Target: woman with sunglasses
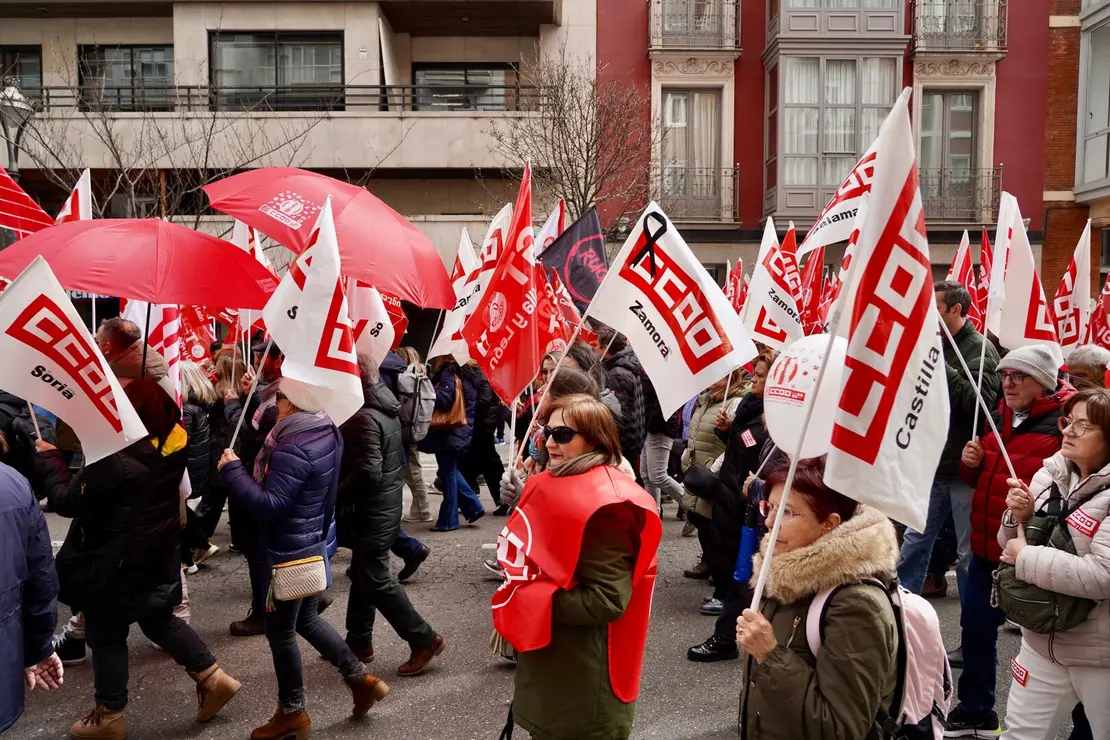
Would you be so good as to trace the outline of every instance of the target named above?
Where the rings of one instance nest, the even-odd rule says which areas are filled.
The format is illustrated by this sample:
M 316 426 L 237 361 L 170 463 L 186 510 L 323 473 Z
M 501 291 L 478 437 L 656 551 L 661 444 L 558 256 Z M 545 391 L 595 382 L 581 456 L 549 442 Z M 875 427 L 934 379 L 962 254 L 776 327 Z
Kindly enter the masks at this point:
M 549 462 L 546 472 L 532 476 L 498 543 L 498 556 L 507 579 L 494 597 L 494 625 L 519 651 L 511 716 L 535 738 L 547 740 L 610 740 L 629 737 L 634 718 L 661 524 L 652 498 L 618 467 L 622 458 L 616 424 L 609 410 L 597 399 L 581 394 L 558 399 L 549 406 L 543 431 Z M 526 553 L 512 545 L 522 536 L 529 542 Z M 513 597 L 517 589 L 533 590 L 536 596 Z
M 1110 510 L 1110 393 L 1104 389 L 1088 389 L 1075 394 L 1064 404 L 1058 425 L 1063 437 L 1062 450 L 1048 459 L 1029 485 L 1011 478 L 1006 510 L 997 539 L 1003 547 L 1001 562 L 1016 566 L 1016 578 L 1049 591 L 1098 601 L 1084 622 L 1068 630 L 1042 635 L 1023 627 L 1021 649 L 1016 661 L 1024 681 L 1012 680 L 1004 738 L 1011 740 L 1054 738 L 1078 701 L 1084 704 L 1093 737 L 1110 737 L 1110 705 L 1106 700 L 1110 677 L 1110 528 L 1101 528 Z M 1054 495 L 1063 499 L 1066 523 L 1076 554 L 1052 547 L 1028 545 L 1022 525 L 1039 512 L 1046 512 Z

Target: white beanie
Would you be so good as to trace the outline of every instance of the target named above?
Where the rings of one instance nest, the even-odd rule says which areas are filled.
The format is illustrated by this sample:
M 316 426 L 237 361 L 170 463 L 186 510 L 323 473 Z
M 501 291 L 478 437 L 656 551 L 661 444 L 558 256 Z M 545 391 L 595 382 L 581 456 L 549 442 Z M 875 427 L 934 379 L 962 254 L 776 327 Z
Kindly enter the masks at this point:
M 1008 369 L 1027 374 L 1035 379 L 1038 383 L 1051 392 L 1055 390 L 1058 384 L 1058 363 L 1048 345 L 1036 344 L 1023 347 L 1009 351 L 997 366 L 998 370 Z
M 321 413 L 324 409 L 322 404 L 315 394 L 315 388 L 300 381 L 286 377 L 279 379 L 279 391 L 287 398 L 290 403 L 299 409 L 314 414 Z

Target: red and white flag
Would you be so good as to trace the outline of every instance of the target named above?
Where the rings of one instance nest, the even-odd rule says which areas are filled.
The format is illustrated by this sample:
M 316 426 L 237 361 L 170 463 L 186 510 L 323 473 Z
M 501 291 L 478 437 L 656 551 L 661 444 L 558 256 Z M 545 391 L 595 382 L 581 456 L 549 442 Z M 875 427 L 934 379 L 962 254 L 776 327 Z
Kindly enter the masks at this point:
M 340 259 L 330 195 L 320 212 L 306 249 L 290 264 L 289 269 L 263 310 L 263 319 L 274 341 L 284 354 L 282 374 L 312 387 L 315 396 L 335 424 L 340 425 L 362 407 L 364 398 L 356 354 L 354 330 L 340 272 Z
M 724 291 L 726 298 L 730 304 L 735 306 L 737 295 L 737 289 L 734 277 L 734 272 L 732 267 L 730 261 L 726 259 L 726 271 L 724 283 Z
M 1013 349 L 1034 344 L 1044 344 L 1050 347 L 1058 367 L 1063 364 L 1063 356 L 1052 315 L 1036 266 L 1017 200 L 1010 193 L 1002 192 L 998 231 L 996 235 L 988 309 L 987 326 L 993 330 L 1004 348 Z
M 145 301 L 127 300 L 123 307 L 121 317 L 135 324 L 151 350 L 155 351 L 165 360 L 167 367 L 167 375 L 173 385 L 176 401 L 181 405 L 180 363 L 181 359 L 180 336 L 180 312 L 177 304 L 149 304 Z
M 502 253 L 512 219 L 513 204 L 506 204 L 491 222 L 478 256 L 474 252 L 473 246 L 465 229 L 461 233 L 459 248 L 452 273 L 452 283 L 456 300 L 455 306 L 445 314 L 443 325 L 428 354 L 428 359 L 452 354 L 461 365 L 470 360 L 469 348 L 461 333 L 462 327 L 473 314 L 484 290 L 488 286 L 499 257 Z
M 4 169 L 0 167 L 0 228 L 11 230 L 19 239 L 55 224 L 54 220 L 22 189 Z
M 1065 358 L 1084 341 L 1091 314 L 1091 294 L 1090 285 L 1091 263 L 1091 222 L 1089 218 L 1075 250 L 1071 261 L 1058 286 L 1052 308 L 1058 338 Z
M 654 202 L 649 204 L 612 264 L 587 311 L 588 318 L 596 318 L 625 335 L 658 392 L 660 407 L 667 417 L 691 398 L 758 354 L 747 330 L 715 280 L 710 276 L 662 210 Z
M 190 361 L 209 369 L 212 363 L 211 356 L 211 345 L 215 338 L 212 329 L 212 318 L 202 307 L 182 306 L 179 313 L 180 323 L 181 355 L 184 361 Z
M 537 255 L 541 255 L 566 229 L 566 216 L 565 201 L 561 199 L 535 237 L 536 251 Z
M 800 257 L 817 248 L 847 240 L 853 231 L 856 213 L 863 196 L 871 190 L 876 160 L 876 148 L 873 144 L 845 179 L 816 221 L 797 251 Z
M 387 310 L 382 294 L 376 289 L 357 281 L 352 281 L 354 286 L 350 292 L 351 298 L 351 316 L 354 323 L 354 339 L 357 352 L 369 355 L 375 368 L 379 367 L 386 356 L 393 347 L 395 336 L 395 331 L 392 318 Z
M 747 294 L 747 277 L 744 272 L 742 259 L 738 258 L 737 264 L 733 267 L 730 278 L 731 294 L 730 296 L 727 291 L 726 294 L 738 315 L 740 314 Z
M 80 177 L 76 186 L 62 207 L 54 222 L 58 224 L 82 220 L 91 220 L 93 216 L 93 208 L 91 190 L 91 180 L 90 171 L 87 167 Z
M 745 307 L 750 290 L 750 276 L 744 273 L 735 306 L 738 315 L 743 316 L 744 308 Z
M 240 221 L 235 220 L 230 242 L 249 254 L 273 275 L 277 276 L 275 269 L 266 254 L 261 242 L 261 236 L 255 229 Z M 238 315 L 238 322 L 235 328 L 234 337 L 240 340 L 245 333 L 248 337 L 257 330 L 266 330 L 259 311 L 231 309 Z
M 1108 275 L 1097 303 L 1095 304 L 1089 325 L 1085 342 L 1095 344 L 1110 349 L 1110 275 Z
M 967 315 L 968 319 L 978 331 L 983 332 L 984 313 L 978 301 L 978 291 L 972 259 L 968 232 L 965 230 L 947 276 L 945 280 L 956 282 L 968 290 L 971 300 Z
M 980 325 L 976 327 L 982 332 L 986 332 L 986 322 L 988 298 L 990 292 L 991 276 L 993 268 L 992 248 L 986 228 L 982 229 L 979 275 L 979 280 L 976 294 L 973 296 L 978 304 L 978 312 L 980 316 Z
M 406 332 L 409 321 L 408 317 L 404 310 L 401 299 L 389 293 L 380 293 L 383 302 L 392 325 L 394 333 L 391 349 L 395 349 L 399 346 Z
M 479 364 L 494 390 L 507 405 L 513 402 L 538 373 L 545 352 L 565 349 L 568 338 L 554 294 L 535 253 L 531 210 L 531 169 L 526 168 L 513 212 L 507 243 L 486 288 L 461 333 L 469 348 L 470 356 Z
M 825 248 L 822 246 L 813 251 L 808 258 L 801 278 L 802 294 L 801 309 L 803 330 L 806 335 L 821 333 L 824 327 L 820 312 L 825 284 L 824 258 Z
M 45 260 L 40 255 L 0 294 L 0 355 L 5 359 L 0 365 L 0 388 L 55 414 L 72 428 L 81 442 L 86 463 L 93 463 L 115 453 L 147 435 L 147 431 L 82 320 Z
M 762 245 L 760 251 L 765 256 L 754 267 L 743 315 L 743 323 L 754 340 L 781 352 L 790 344 L 804 336 L 800 310 L 797 297 L 801 292 L 801 278 L 798 272 L 795 254 L 794 229 L 789 230 L 781 246 L 777 243 L 772 218 L 767 218 L 762 244 L 771 246 L 765 250 Z
M 852 287 L 844 317 L 849 325 L 847 352 L 824 479 L 829 486 L 917 530 L 924 532 L 934 474 L 948 436 L 949 402 L 932 275 L 908 106 L 910 89 L 904 90 L 880 130 L 875 147 L 874 185 L 851 265 Z

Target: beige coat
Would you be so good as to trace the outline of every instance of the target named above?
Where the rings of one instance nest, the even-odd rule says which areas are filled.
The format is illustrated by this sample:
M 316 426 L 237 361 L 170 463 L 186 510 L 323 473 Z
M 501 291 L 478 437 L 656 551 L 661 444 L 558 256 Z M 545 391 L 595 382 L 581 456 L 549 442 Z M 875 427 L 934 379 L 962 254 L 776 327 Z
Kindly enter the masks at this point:
M 1052 482 L 1057 484 L 1069 507 L 1081 499 L 1091 496 L 1080 508 L 1083 514 L 1098 525 L 1091 537 L 1068 523 L 1077 554 L 1073 555 L 1043 546 L 1028 546 L 1021 551 L 1016 564 L 1016 574 L 1019 579 L 1054 592 L 1100 601 L 1085 622 L 1069 630 L 1051 635 L 1041 635 L 1022 629 L 1024 641 L 1043 657 L 1066 666 L 1110 667 L 1110 534 L 1110 524 L 1102 526 L 1110 508 L 1110 464 L 1081 482 L 1075 465 L 1065 460 L 1061 452 L 1044 461 L 1044 466 L 1032 479 L 1030 490 L 1035 498 L 1035 509 L 1039 510 L 1050 499 Z M 997 538 L 1003 546 L 1018 533 L 1016 529 L 1002 526 Z
M 734 415 L 743 393 L 742 388 L 734 387 L 730 391 L 727 403 L 723 398 L 723 390 L 716 394 L 706 392 L 701 395 L 691 417 L 686 451 L 683 453 L 682 464 L 684 472 L 692 465 L 698 465 L 711 470 L 714 462 L 725 452 L 726 443 L 716 433 L 716 418 L 720 409 L 727 406 L 730 418 Z M 687 510 L 708 518 L 712 518 L 713 502 L 695 496 L 687 489 L 682 506 Z

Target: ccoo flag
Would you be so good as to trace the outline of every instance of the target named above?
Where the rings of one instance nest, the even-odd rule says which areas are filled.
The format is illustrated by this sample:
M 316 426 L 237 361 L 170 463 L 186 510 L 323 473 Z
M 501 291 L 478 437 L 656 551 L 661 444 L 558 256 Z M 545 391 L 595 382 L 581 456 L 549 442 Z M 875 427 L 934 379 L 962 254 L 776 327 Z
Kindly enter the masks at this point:
M 96 462 L 146 437 L 147 432 L 117 379 L 45 259 L 39 256 L 0 294 L 0 355 L 5 359 L 0 365 L 0 388 L 55 414 L 72 428 L 81 442 L 86 463 Z
M 649 205 L 618 254 L 588 309 L 588 317 L 597 319 L 625 334 L 657 391 L 663 415 L 667 417 L 692 397 L 756 356 L 757 351 L 745 328 L 723 293 L 655 202 Z
M 824 480 L 829 486 L 919 531 L 924 532 L 934 474 L 948 435 L 949 409 L 945 366 L 935 304 L 931 266 L 908 108 L 910 89 L 904 90 L 878 133 L 873 187 L 850 270 L 855 273 L 844 318 L 849 322 L 847 353 Z
M 793 227 L 789 230 L 783 244 L 779 245 L 776 238 L 772 219 L 768 218 L 765 226 L 763 245 L 770 244 L 768 249 L 761 248 L 762 260 L 755 265 L 743 314 L 743 322 L 755 340 L 781 352 L 790 344 L 804 336 L 802 321 L 797 298 L 801 291 L 801 279 L 794 254 L 795 237 Z
M 1068 268 L 1061 279 L 1052 306 L 1052 311 L 1058 336 L 1064 357 L 1070 356 L 1071 351 L 1081 344 L 1086 336 L 1091 314 L 1090 265 L 1091 257 L 1091 222 L 1089 218 L 1080 238 Z

